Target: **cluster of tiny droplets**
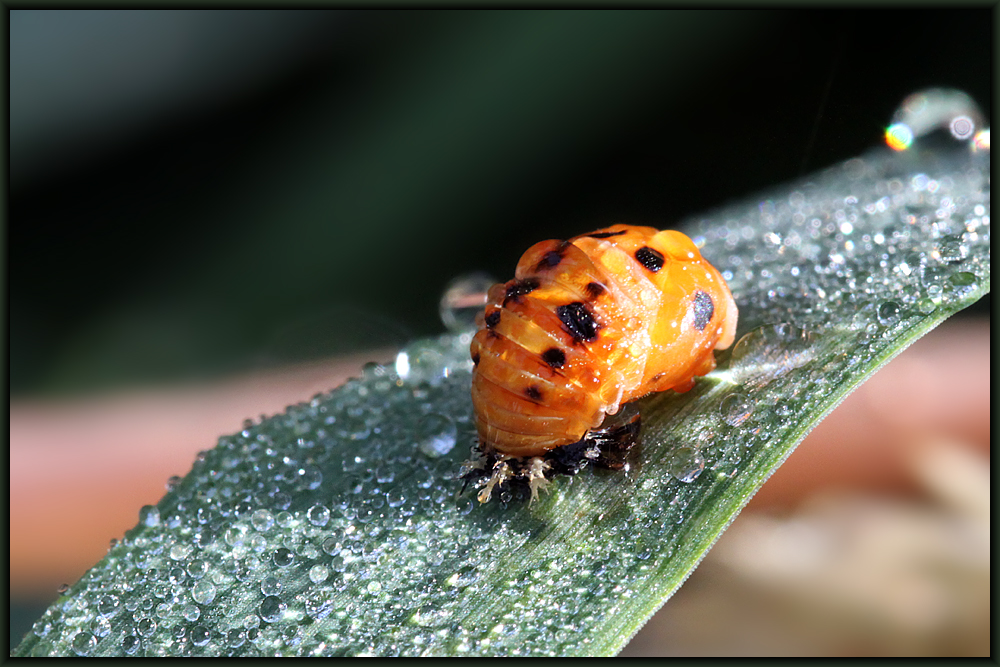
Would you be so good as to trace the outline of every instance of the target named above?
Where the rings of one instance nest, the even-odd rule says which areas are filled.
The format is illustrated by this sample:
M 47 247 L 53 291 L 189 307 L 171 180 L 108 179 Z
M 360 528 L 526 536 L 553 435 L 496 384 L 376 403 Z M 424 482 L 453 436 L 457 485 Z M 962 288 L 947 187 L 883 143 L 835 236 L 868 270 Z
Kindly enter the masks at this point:
M 686 531 L 707 495 L 700 486 L 726 482 L 752 462 L 771 437 L 795 426 L 795 416 L 842 381 L 846 373 L 940 308 L 972 299 L 989 272 L 989 155 L 915 156 L 875 155 L 836 167 L 789 193 L 721 213 L 701 223 L 697 242 L 730 283 L 740 309 L 740 340 L 721 361 L 707 399 L 679 420 L 694 440 L 646 448 L 631 473 L 590 472 L 558 479 L 534 509 L 572 501 L 575 518 L 555 524 L 519 502 L 476 504 L 457 476 L 475 438 L 471 406 L 468 320 L 458 322 L 458 332 L 409 346 L 390 366 L 368 365 L 362 378 L 244 428 L 201 454 L 184 480 L 171 479 L 171 489 L 156 507 L 142 508 L 139 525 L 35 623 L 33 654 L 47 655 L 68 644 L 78 655 L 390 655 L 435 654 L 554 655 L 585 651 L 597 627 L 629 615 L 628 599 L 642 594 L 670 551 L 664 530 Z M 696 391 L 663 399 L 682 401 Z M 468 600 L 482 601 L 471 614 Z
M 795 427 L 795 417 L 813 402 L 831 394 L 855 366 L 879 357 L 897 339 L 918 328 L 940 309 L 950 311 L 971 303 L 988 288 L 990 267 L 990 197 L 989 154 L 958 147 L 950 151 L 892 155 L 883 149 L 836 166 L 776 197 L 759 200 L 755 207 L 734 207 L 699 221 L 697 243 L 729 283 L 740 309 L 740 337 L 720 375 L 730 382 L 719 404 L 721 423 L 714 429 L 706 425 L 706 442 L 692 453 L 680 451 L 677 478 L 687 481 L 707 466 L 723 474 L 733 474 L 747 447 Z
M 565 618 L 557 624 L 540 624 L 533 641 L 511 640 L 511 630 L 532 619 L 535 597 L 567 586 L 590 591 L 599 574 L 555 558 L 494 592 L 483 583 L 500 562 L 495 557 L 523 545 L 539 527 L 530 521 L 503 521 L 497 507 L 476 508 L 455 477 L 475 437 L 470 408 L 469 333 L 413 344 L 396 361 L 406 358 L 404 378 L 389 367 L 370 364 L 362 377 L 333 392 L 289 408 L 286 413 L 254 423 L 200 455 L 192 470 L 156 507 L 143 507 L 138 526 L 34 625 L 36 655 L 50 654 L 53 646 L 68 643 L 78 655 L 346 655 L 423 653 L 494 652 L 523 654 L 554 653 L 579 631 L 572 602 L 560 601 Z M 457 620 L 463 597 L 501 595 L 525 610 L 502 615 L 486 628 Z M 326 490 L 331 486 L 348 491 L 334 495 Z

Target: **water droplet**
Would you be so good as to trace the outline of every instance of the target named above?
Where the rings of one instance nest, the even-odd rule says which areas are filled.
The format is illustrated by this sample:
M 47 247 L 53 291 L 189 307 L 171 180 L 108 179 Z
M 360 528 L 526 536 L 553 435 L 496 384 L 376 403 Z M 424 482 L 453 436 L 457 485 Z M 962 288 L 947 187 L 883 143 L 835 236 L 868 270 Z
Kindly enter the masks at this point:
M 228 646 L 232 648 L 240 648 L 246 641 L 246 633 L 243 629 L 235 628 L 230 630 L 226 638 Z
M 200 604 L 210 604 L 216 598 L 217 588 L 209 579 L 202 579 L 195 584 L 191 591 L 191 595 L 194 601 Z
M 922 297 L 917 301 L 916 305 L 919 312 L 924 315 L 930 315 L 937 309 L 937 305 L 932 298 L 926 297 Z
M 32 630 L 35 635 L 39 637 L 46 637 L 52 629 L 52 624 L 43 618 L 36 621 L 33 625 Z
M 322 549 L 328 556 L 336 556 L 342 549 L 342 543 L 335 537 L 330 537 L 325 539 L 322 545 Z
M 186 604 L 181 607 L 181 615 L 187 620 L 191 622 L 197 621 L 200 618 L 201 612 L 200 608 L 196 605 L 192 604 Z
M 291 506 L 292 500 L 291 496 L 284 492 L 280 491 L 273 494 L 272 499 L 275 508 L 283 511 L 288 509 Z M 283 525 L 277 516 L 276 521 L 283 527 L 287 527 Z M 279 516 L 282 514 L 287 514 L 287 512 L 279 512 Z
M 201 647 L 207 645 L 211 639 L 211 631 L 203 625 L 195 625 L 190 632 L 190 638 L 193 645 Z
M 307 518 L 310 523 L 316 526 L 325 526 L 328 522 L 330 518 L 330 510 L 326 507 L 322 505 L 313 505 L 307 512 Z
M 107 617 L 112 617 L 120 610 L 120 600 L 118 596 L 114 594 L 109 594 L 102 596 L 98 602 L 97 610 L 100 615 Z
M 72 644 L 72 648 L 75 653 L 80 656 L 88 656 L 97 646 L 98 639 L 90 632 L 79 632 L 73 637 Z
M 424 605 L 415 612 L 410 620 L 415 624 L 422 627 L 438 627 L 443 625 L 447 622 L 451 615 L 450 611 L 446 610 L 434 605 Z
M 156 622 L 149 618 L 141 618 L 136 625 L 136 629 L 140 635 L 148 638 L 155 634 L 157 627 Z
M 705 466 L 705 460 L 697 449 L 690 447 L 680 447 L 673 452 L 671 458 L 668 468 L 669 473 L 680 481 L 686 483 L 691 483 L 701 474 Z
M 140 640 L 133 635 L 127 635 L 122 642 L 122 646 L 125 653 L 130 655 L 136 652 L 139 648 L 141 644 Z
M 364 364 L 362 368 L 362 378 L 368 380 L 374 380 L 387 377 L 389 373 L 388 369 L 383 365 L 373 361 L 369 361 Z
M 273 556 L 273 561 L 277 567 L 288 567 L 294 560 L 294 553 L 288 549 L 283 547 L 276 550 Z
M 169 553 L 170 559 L 177 561 L 185 560 L 193 550 L 193 545 L 183 543 L 179 543 L 172 546 Z
M 877 313 L 878 322 L 883 326 L 889 326 L 893 325 L 899 321 L 901 313 L 901 307 L 896 301 L 887 301 L 879 305 Z
M 448 454 L 454 447 L 457 441 L 457 428 L 454 422 L 447 417 L 438 413 L 431 413 L 421 418 L 417 425 L 415 433 L 418 447 L 428 457 L 437 458 Z
M 139 514 L 140 523 L 148 527 L 154 527 L 160 524 L 160 514 L 157 508 L 151 505 L 146 505 L 141 508 Z
M 733 383 L 760 386 L 789 372 L 805 365 L 815 357 L 820 337 L 816 334 L 787 323 L 763 325 L 748 332 L 734 345 L 729 366 L 729 374 Z
M 261 603 L 259 607 L 259 614 L 262 620 L 266 622 L 273 623 L 280 620 L 286 608 L 286 604 L 278 597 L 274 595 L 268 595 Z
M 234 547 L 236 546 L 243 545 L 249 531 L 245 525 L 238 523 L 228 528 L 225 533 L 224 538 L 227 544 Z
M 978 281 L 974 274 L 967 272 L 958 272 L 948 278 L 947 285 L 948 296 L 956 298 L 964 298 L 976 290 L 978 286 Z
M 267 532 L 274 526 L 274 518 L 270 511 L 263 509 L 258 509 L 251 515 L 251 523 L 255 530 L 262 532 Z
M 395 366 L 396 374 L 402 379 L 412 383 L 427 382 L 436 385 L 443 379 L 450 375 L 454 361 L 446 357 L 439 348 L 430 341 L 418 340 L 411 344 L 397 355 Z M 471 358 L 467 364 L 471 366 Z
M 277 578 L 270 576 L 263 579 L 260 587 L 261 593 L 265 596 L 275 596 L 279 594 L 282 588 L 281 582 Z
M 459 333 L 472 329 L 476 326 L 475 318 L 484 311 L 488 289 L 497 282 L 488 274 L 477 272 L 459 276 L 452 280 L 446 287 L 439 304 L 439 310 L 441 318 L 446 328 L 453 333 Z
M 974 137 L 976 129 L 984 124 L 984 118 L 977 104 L 966 94 L 959 90 L 943 88 L 931 88 L 914 93 L 905 98 L 893 115 L 891 125 L 886 131 L 886 143 L 895 150 L 904 150 L 910 146 L 912 142 L 937 130 L 946 132 L 954 139 L 961 141 L 968 141 Z
M 752 414 L 754 407 L 753 402 L 744 394 L 740 392 L 733 392 L 725 397 L 721 402 L 720 407 L 721 414 L 724 421 L 731 426 L 737 426 L 743 423 Z
M 963 243 L 961 237 L 951 236 L 940 240 L 936 249 L 936 254 L 939 260 L 946 263 L 956 263 L 961 261 L 967 257 L 969 253 L 969 247 Z
M 318 564 L 309 569 L 309 579 L 315 584 L 321 583 L 327 579 L 329 574 L 329 570 L 325 565 Z
M 302 482 L 307 489 L 312 490 L 318 489 L 322 483 L 322 473 L 316 466 L 309 466 L 304 468 L 301 475 Z
M 469 514 L 473 510 L 474 506 L 472 502 L 469 498 L 461 498 L 456 501 L 456 509 L 459 515 L 465 515 Z
M 377 482 L 381 484 L 387 484 L 392 482 L 395 478 L 395 469 L 390 465 L 383 465 L 375 468 L 375 477 Z
M 200 579 L 205 575 L 208 569 L 208 565 L 204 560 L 196 559 L 190 562 L 187 567 L 187 571 L 190 576 L 195 579 Z

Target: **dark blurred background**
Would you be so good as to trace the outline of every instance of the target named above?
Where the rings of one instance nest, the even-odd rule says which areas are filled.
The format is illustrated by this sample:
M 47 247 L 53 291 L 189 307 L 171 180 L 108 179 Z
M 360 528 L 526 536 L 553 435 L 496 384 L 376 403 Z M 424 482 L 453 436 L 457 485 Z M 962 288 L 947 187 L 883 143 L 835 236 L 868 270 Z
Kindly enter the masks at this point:
M 506 279 L 522 251 L 539 239 L 569 236 L 620 220 L 666 227 L 680 219 L 859 154 L 881 142 L 882 130 L 904 95 L 929 85 L 964 89 L 990 114 L 992 11 L 544 12 L 419 11 L 15 11 L 10 12 L 10 158 L 9 163 L 10 387 L 13 398 L 187 379 L 385 346 L 442 330 L 436 307 L 445 283 L 460 273 L 481 269 Z
M 993 10 L 946 11 L 485 12 L 481 11 L 10 11 L 9 181 L 8 214 L 10 387 L 12 408 L 139 387 L 189 386 L 190 382 L 388 347 L 443 330 L 437 304 L 445 285 L 458 274 L 479 270 L 507 279 L 521 253 L 537 240 L 570 236 L 618 221 L 672 227 L 677 221 L 852 157 L 881 144 L 884 127 L 905 95 L 933 85 L 964 90 L 991 115 Z M 133 525 L 138 505 L 155 501 L 168 474 L 179 473 L 212 436 L 198 435 L 166 470 L 138 458 L 154 481 L 149 500 L 113 499 Z M 56 593 L 49 585 L 11 600 L 11 641 L 15 644 Z M 30 520 L 44 533 L 84 500 L 38 489 L 53 505 L 50 518 Z M 122 528 L 82 528 L 104 542 Z M 74 467 L 53 448 L 57 468 Z M 96 558 L 81 548 L 80 570 Z M 972 312 L 989 315 L 987 297 Z M 109 473 L 125 480 L 141 473 Z M 70 489 L 60 476 L 51 485 Z

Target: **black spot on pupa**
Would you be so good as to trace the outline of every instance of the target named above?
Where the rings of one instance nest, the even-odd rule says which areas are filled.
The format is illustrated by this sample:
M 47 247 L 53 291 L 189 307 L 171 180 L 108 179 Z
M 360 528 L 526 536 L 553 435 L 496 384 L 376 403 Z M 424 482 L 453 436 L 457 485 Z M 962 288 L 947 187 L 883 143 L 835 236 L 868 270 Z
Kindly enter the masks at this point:
M 541 272 L 553 268 L 559 264 L 562 260 L 569 243 L 563 240 L 556 249 L 546 252 L 536 265 L 535 270 Z
M 714 313 L 714 303 L 710 295 L 702 290 L 695 293 L 692 307 L 694 326 L 700 331 L 704 331 L 711 320 Z
M 517 280 L 513 281 L 507 286 L 503 303 L 504 306 L 510 301 L 518 302 L 521 296 L 528 294 L 539 287 L 539 281 L 533 278 L 529 278 L 522 280 Z
M 565 353 L 561 350 L 557 348 L 551 348 L 542 353 L 542 358 L 551 368 L 560 368 L 564 365 L 566 360 Z
M 582 341 L 594 341 L 597 336 L 598 324 L 583 302 L 574 302 L 566 305 L 560 306 L 555 310 L 557 315 L 567 330 L 577 342 Z
M 481 358 L 479 353 L 476 353 L 472 355 L 472 359 L 474 364 L 474 366 L 478 366 L 480 359 Z
M 625 234 L 628 230 L 622 230 L 615 232 L 600 232 L 586 235 L 591 238 L 602 239 L 621 235 Z
M 654 273 L 658 272 L 662 267 L 664 263 L 664 256 L 658 251 L 647 246 L 644 246 L 635 252 L 636 259 L 648 270 Z
M 586 292 L 590 300 L 596 299 L 606 292 L 605 286 L 597 282 L 589 282 L 586 286 Z
M 542 398 L 542 394 L 540 389 L 536 385 L 532 385 L 527 387 L 524 391 L 526 397 L 534 401 L 540 401 Z
M 486 328 L 491 330 L 495 328 L 499 322 L 501 314 L 500 310 L 498 309 L 486 314 L 485 319 Z

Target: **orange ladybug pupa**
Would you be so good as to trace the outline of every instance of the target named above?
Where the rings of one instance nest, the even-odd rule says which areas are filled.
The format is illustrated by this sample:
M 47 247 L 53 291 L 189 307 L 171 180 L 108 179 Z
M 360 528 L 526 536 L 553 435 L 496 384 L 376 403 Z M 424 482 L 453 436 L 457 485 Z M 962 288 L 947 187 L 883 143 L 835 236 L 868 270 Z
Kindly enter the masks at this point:
M 482 324 L 470 345 L 473 362 L 472 396 L 480 441 L 465 477 L 480 487 L 479 500 L 486 503 L 495 487 L 500 486 L 502 496 L 513 482 L 527 483 L 533 499 L 552 473 L 575 473 L 589 460 L 608 467 L 622 468 L 625 453 L 638 437 L 638 418 L 601 430 L 606 416 L 618 413 L 621 406 L 647 394 L 672 389 L 683 393 L 693 387 L 696 378 L 715 368 L 714 350 L 727 348 L 734 340 L 738 311 L 727 284 L 717 270 L 702 258 L 693 241 L 680 232 L 619 224 L 565 241 L 549 240 L 534 245 L 520 258 L 513 280 L 490 288 Z

